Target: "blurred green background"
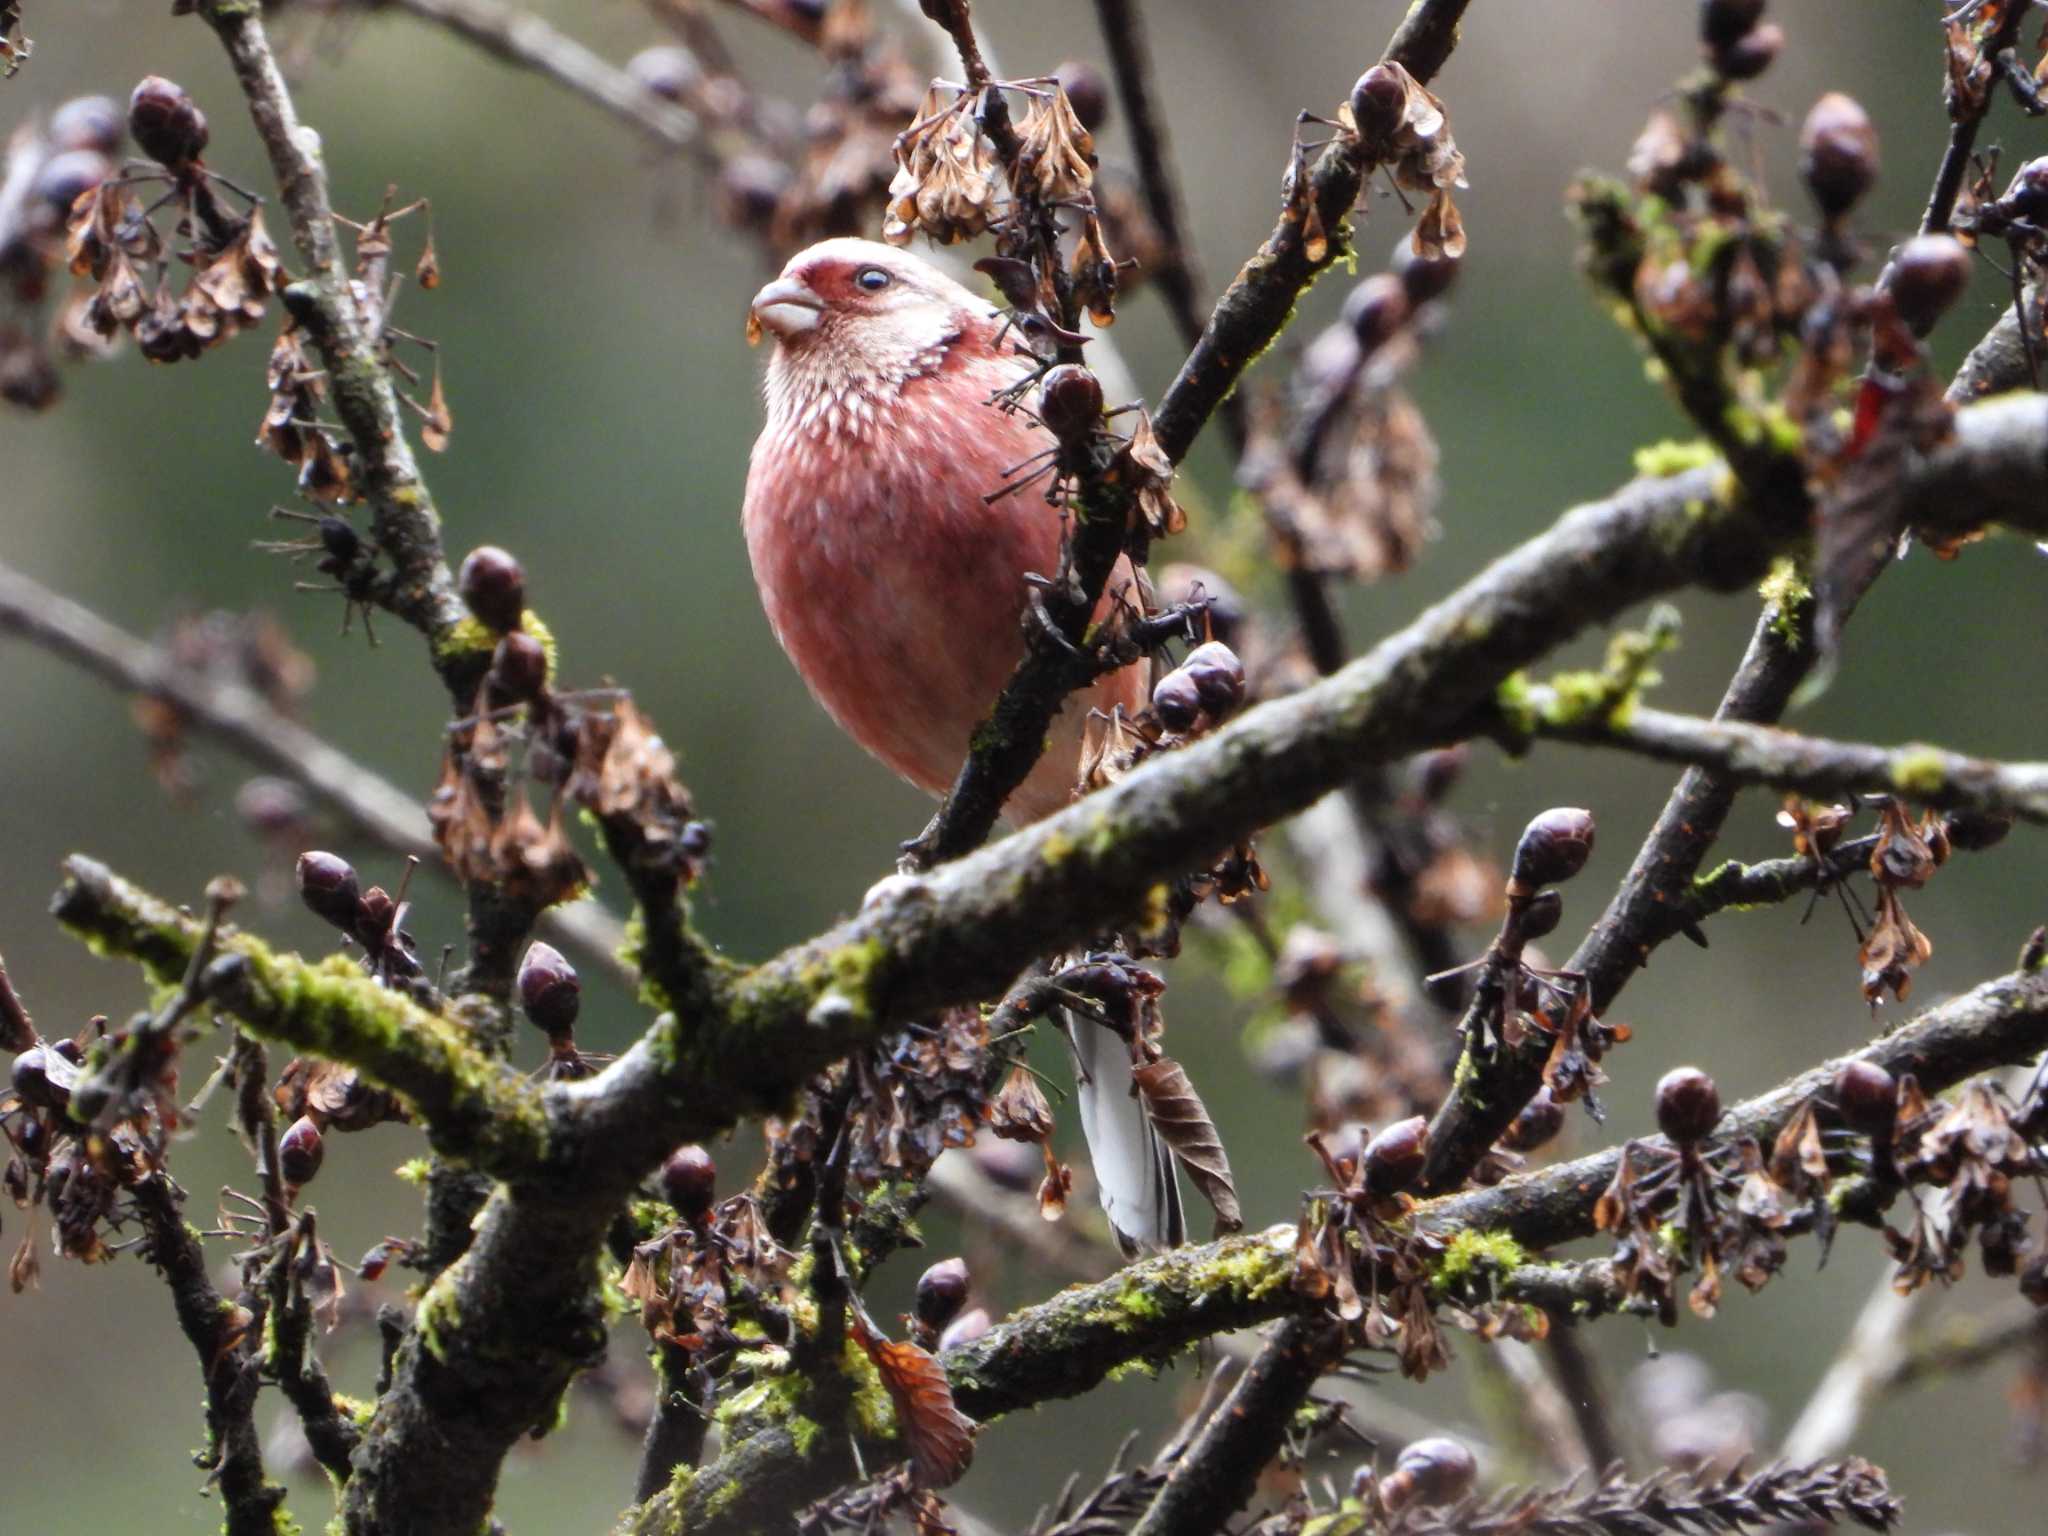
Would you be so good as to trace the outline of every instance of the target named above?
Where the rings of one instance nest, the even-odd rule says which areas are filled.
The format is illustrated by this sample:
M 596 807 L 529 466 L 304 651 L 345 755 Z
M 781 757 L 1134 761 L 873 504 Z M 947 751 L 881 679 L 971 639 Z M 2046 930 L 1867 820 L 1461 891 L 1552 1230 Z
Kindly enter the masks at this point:
M 765 275 L 754 245 L 715 226 L 695 174 L 584 104 L 398 14 L 326 27 L 286 13 L 276 30 L 313 40 L 299 103 L 324 138 L 341 210 L 367 215 L 387 184 L 432 198 L 444 286 L 402 298 L 399 321 L 442 340 L 456 436 L 428 465 L 453 554 L 493 541 L 520 553 L 573 681 L 627 681 L 669 739 L 718 843 L 698 917 L 734 955 L 761 957 L 846 913 L 928 808 L 840 738 L 786 667 L 755 604 L 737 520 L 761 359 L 740 338 L 746 300 Z M 1412 575 L 1349 598 L 1354 639 L 1380 635 L 1571 504 L 1625 480 L 1633 446 L 1686 431 L 1627 342 L 1581 291 L 1560 194 L 1583 164 L 1618 170 L 1649 107 L 1695 59 L 1691 4 L 1478 4 L 1440 86 L 1470 165 L 1470 254 L 1452 318 L 1413 383 L 1442 447 L 1442 533 Z M 251 336 L 167 374 L 133 358 L 67 370 L 67 399 L 47 417 L 0 416 L 0 555 L 140 633 L 197 607 L 269 605 L 321 666 L 311 722 L 370 765 L 423 793 L 434 780 L 443 704 L 413 637 L 387 622 L 380 650 L 337 637 L 333 602 L 290 596 L 285 568 L 249 548 L 290 477 L 249 442 L 263 403 L 264 342 Z M 242 769 L 209 749 L 197 803 L 174 807 L 154 787 L 126 703 L 37 651 L 0 641 L 0 949 L 46 1032 L 139 1004 L 139 976 L 92 960 L 43 916 L 60 857 L 83 849 L 183 900 L 221 869 L 256 877 L 267 857 L 231 812 Z M 200 1437 L 198 1378 L 161 1286 L 133 1259 L 90 1272 L 47 1259 L 42 1291 L 0 1300 L 0 1527 L 10 1532 L 199 1531 L 217 1518 L 186 1455 Z M 1333 108 L 1401 16 L 1394 0 L 1154 0 L 1151 29 L 1201 257 L 1220 281 L 1270 228 L 1295 110 Z M 1946 566 L 1916 553 L 1858 613 L 1837 684 L 1797 724 L 1880 742 L 1924 737 L 1987 754 L 2040 757 L 2044 566 L 2029 546 L 1992 540 Z M 1613 1059 L 1608 1132 L 1574 1122 L 1577 1147 L 1645 1127 L 1649 1082 L 1681 1059 L 1715 1071 L 1731 1100 L 1870 1033 L 1850 936 L 1833 910 L 1802 929 L 1791 909 L 1717 919 L 1711 953 L 1670 945 L 1615 1010 L 1637 1034 Z M 1886 174 L 1859 221 L 1877 248 L 1912 227 L 1941 148 L 1941 59 L 1933 0 L 1809 0 L 1777 9 L 1791 46 L 1756 91 L 1755 148 L 1788 205 L 1795 124 L 1822 89 L 1848 89 L 1882 130 Z M 264 164 L 212 36 L 159 3 L 30 3 L 34 59 L 0 90 L 0 124 L 161 71 L 189 87 L 212 116 L 216 168 L 260 186 Z M 1787 1426 L 1881 1266 L 1874 1240 L 1852 1231 L 1818 1277 L 1809 1243 L 1761 1298 L 1732 1294 L 1718 1321 L 1653 1339 L 1625 1320 L 1592 1335 L 1614 1377 L 1656 1347 L 1695 1350 Z M 2040 1487 L 2004 1456 L 2003 1370 L 1880 1405 L 1856 1444 L 1894 1473 L 1913 1531 L 2037 1532 Z M 1546 747 L 1518 765 L 1482 749 L 1456 801 L 1479 846 L 1502 858 L 1528 814 L 1555 802 L 1594 807 L 1603 844 L 1568 900 L 1568 922 L 1590 919 L 1667 789 L 1666 769 Z M 1290 1218 L 1312 1165 L 1292 1135 L 1296 1104 L 1240 1068 L 1237 1014 L 1199 958 L 1172 968 L 1172 1036 L 1229 1142 L 1253 1223 Z M 1134 1379 L 987 1431 L 961 1502 L 1002 1525 L 1022 1525 L 1073 1468 L 1092 1474 L 1127 1428 L 1164 1425 L 1193 1370 Z M 1937 945 L 1913 998 L 1929 1003 L 2005 966 L 2048 904 L 2037 835 L 2023 829 L 2000 851 L 1954 864 L 1911 908 Z M 598 1531 L 629 1498 L 634 1447 L 581 1397 L 565 1430 L 510 1461 L 499 1512 L 514 1531 Z M 336 1142 L 314 1195 L 344 1257 L 416 1222 L 414 1195 L 388 1176 L 417 1143 L 389 1130 Z M 979 7 L 982 30 L 1015 75 L 1102 54 L 1086 0 Z M 1661 697 L 1674 707 L 1709 710 L 1754 616 L 1751 598 L 1692 599 Z M 802 101 L 815 89 L 815 57 L 735 13 L 719 19 L 754 82 Z M 664 36 L 641 6 L 617 1 L 537 6 L 615 60 Z M 1114 332 L 1145 393 L 1156 398 L 1177 359 L 1161 310 L 1141 297 Z M 242 1166 L 224 1126 L 211 1120 L 178 1155 L 195 1215 Z M 1051 1283 L 981 1242 L 977 1278 L 1002 1309 L 1042 1295 Z M 1453 1423 L 1478 1424 L 1465 1367 L 1399 1396 Z M 1738 807 L 1727 852 L 1754 857 L 1785 850 L 1766 795 Z M 1938 337 L 1949 361 L 1996 316 L 2000 285 L 1988 276 Z M 446 885 L 423 882 L 413 925 L 430 954 L 461 931 Z M 641 1026 L 624 996 L 593 996 L 585 1045 L 616 1049 Z M 372 1331 L 357 1324 L 333 1361 L 345 1390 L 369 1389 Z M 1361 238 L 1368 271 L 1395 241 L 1401 216 L 1376 190 Z M 2000 103 L 1991 131 L 2013 165 L 2048 136 Z M 1190 465 L 1189 500 L 1213 508 L 1228 496 L 1227 468 L 1208 451 Z M 289 905 L 247 916 L 288 943 L 323 945 L 313 921 Z M 1335 277 L 1304 302 L 1296 342 L 1334 314 L 1346 285 Z M 905 1257 L 880 1284 L 878 1316 L 898 1311 L 919 1265 Z M 2011 1294 L 1973 1279 L 1939 1304 L 1978 1308 Z M 326 1519 L 324 1490 L 300 1480 L 294 1510 L 311 1525 Z M 736 1177 L 757 1143 L 746 1130 L 720 1155 Z M 955 1227 L 933 1215 L 934 1251 L 953 1251 Z M 1126 153 L 1116 124 L 1099 141 L 1109 161 Z

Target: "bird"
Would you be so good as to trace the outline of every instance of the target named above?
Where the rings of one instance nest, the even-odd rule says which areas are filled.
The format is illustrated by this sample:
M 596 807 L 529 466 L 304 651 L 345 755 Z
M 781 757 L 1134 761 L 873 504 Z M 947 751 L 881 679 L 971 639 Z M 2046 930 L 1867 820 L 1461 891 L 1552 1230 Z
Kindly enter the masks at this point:
M 770 628 L 816 700 L 853 740 L 901 777 L 937 796 L 950 787 L 977 728 L 1024 653 L 1025 576 L 1058 568 L 1061 514 L 1031 488 L 990 499 L 1018 468 L 1054 445 L 1033 416 L 990 403 L 1030 374 L 1035 360 L 1002 345 L 1002 312 L 926 260 L 890 245 L 840 236 L 799 251 L 751 300 L 749 334 L 774 338 L 763 385 L 766 421 L 751 454 L 741 520 L 749 558 Z M 1185 1223 L 1172 1157 L 1133 1091 L 1127 1050 L 1106 1028 L 1069 1028 L 1080 1082 L 1076 1098 L 1102 1204 L 1118 1239 L 1129 1249 L 1168 1247 L 1184 1239 Z M 1146 669 L 1141 663 L 1113 671 L 1065 701 L 1040 760 L 1003 806 L 1005 818 L 1018 826 L 1049 816 L 1071 802 L 1089 711 L 1136 713 L 1147 701 Z M 1118 563 L 1098 614 L 1136 579 L 1127 561 Z

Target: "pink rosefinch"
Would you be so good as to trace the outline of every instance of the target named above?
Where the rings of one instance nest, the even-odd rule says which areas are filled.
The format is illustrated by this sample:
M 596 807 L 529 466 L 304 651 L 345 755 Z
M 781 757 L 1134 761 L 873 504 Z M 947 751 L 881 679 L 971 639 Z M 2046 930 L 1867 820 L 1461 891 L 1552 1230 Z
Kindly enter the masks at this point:
M 925 261 L 884 245 L 841 237 L 803 250 L 752 301 L 752 318 L 777 340 L 766 374 L 767 421 L 752 454 L 742 520 L 753 569 L 773 631 L 815 697 L 857 743 L 905 778 L 936 795 L 949 788 L 978 726 L 1022 655 L 1026 572 L 1053 573 L 1059 561 L 1060 516 L 1033 488 L 987 502 L 1015 468 L 1052 446 L 1051 436 L 1025 413 L 996 410 L 989 399 L 1027 372 L 1030 361 L 999 347 L 996 309 Z M 1082 1115 L 1106 1209 L 1120 1234 L 1145 1243 L 1178 1240 L 1181 1213 L 1170 1157 L 1131 1094 L 1122 1045 L 1106 1030 L 1084 1026 L 1075 1037 L 1083 1075 Z M 1062 808 L 1072 796 L 1088 709 L 1137 711 L 1145 702 L 1144 668 L 1130 666 L 1068 699 L 1037 766 L 1004 807 L 1012 821 L 1032 821 Z M 1120 564 L 1109 590 L 1130 583 L 1130 567 Z

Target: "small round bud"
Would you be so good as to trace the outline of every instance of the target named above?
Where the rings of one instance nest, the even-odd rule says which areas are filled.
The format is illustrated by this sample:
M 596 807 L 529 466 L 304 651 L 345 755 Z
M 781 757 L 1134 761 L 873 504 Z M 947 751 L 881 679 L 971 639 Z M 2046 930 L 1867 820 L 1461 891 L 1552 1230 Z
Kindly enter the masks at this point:
M 747 230 L 765 231 L 770 227 L 792 178 L 788 168 L 780 161 L 765 154 L 735 155 L 722 161 L 717 182 L 717 193 L 721 214 L 728 222 Z
M 1377 273 L 1359 283 L 1345 301 L 1341 317 L 1350 326 L 1361 349 L 1369 354 L 1386 343 L 1407 323 L 1411 310 L 1404 281 L 1392 273 Z
M 34 1046 L 15 1057 L 10 1070 L 11 1087 L 23 1102 L 35 1108 L 62 1109 L 69 1101 L 68 1074 L 60 1067 L 53 1069 L 51 1053 L 45 1046 Z
M 147 156 L 174 170 L 191 164 L 205 150 L 210 137 L 205 115 L 182 88 L 164 77 L 151 75 L 139 82 L 131 95 L 127 126 L 138 148 Z
M 1971 274 L 1971 258 L 1969 250 L 1950 234 L 1919 235 L 1905 242 L 1893 256 L 1889 272 L 1889 289 L 1899 316 L 1916 335 L 1926 335 L 1967 289 Z
M 971 1342 L 988 1333 L 993 1321 L 985 1308 L 975 1307 L 963 1313 L 944 1329 L 940 1336 L 936 1352 L 942 1354 L 954 1348 Z
M 702 1146 L 690 1144 L 676 1148 L 663 1163 L 660 1175 L 664 1196 L 687 1221 L 696 1222 L 709 1213 L 715 1197 L 717 1168 L 714 1159 Z
M 1412 238 L 1406 235 L 1397 240 L 1389 259 L 1389 269 L 1399 279 L 1411 308 L 1417 308 L 1444 295 L 1454 284 L 1462 266 L 1462 259 L 1443 254 L 1426 255 L 1416 250 Z
M 1363 1175 L 1366 1188 L 1375 1195 L 1392 1195 L 1414 1183 L 1423 1171 L 1429 1148 L 1428 1121 L 1419 1115 L 1393 1123 L 1374 1134 L 1363 1150 Z
M 101 95 L 75 97 L 63 103 L 53 111 L 46 135 L 54 151 L 93 150 L 107 157 L 119 152 L 125 132 L 125 122 L 120 106 L 113 98 Z
M 1100 130 L 1110 116 L 1111 95 L 1108 83 L 1100 70 L 1088 63 L 1069 59 L 1054 68 L 1053 77 L 1064 90 L 1078 120 L 1091 134 Z
M 1183 669 L 1175 669 L 1160 680 L 1153 690 L 1151 705 L 1161 724 L 1169 731 L 1182 732 L 1191 728 L 1200 717 L 1202 706 L 1200 692 L 1194 679 Z
M 712 829 L 708 823 L 700 820 L 694 820 L 685 824 L 678 837 L 677 844 L 678 850 L 688 857 L 701 859 L 709 854 L 713 841 Z
M 1361 140 L 1369 146 L 1383 144 L 1399 128 L 1407 101 L 1407 89 L 1398 73 L 1385 63 L 1375 65 L 1359 77 L 1350 96 L 1350 107 Z
M 1225 579 L 1211 570 L 1186 562 L 1175 562 L 1164 567 L 1157 577 L 1157 590 L 1161 602 L 1168 605 L 1192 601 L 1197 593 L 1206 600 L 1210 631 L 1214 637 L 1234 646 L 1243 628 L 1248 609 L 1240 593 Z
M 310 851 L 300 854 L 296 867 L 297 888 L 305 904 L 317 917 L 346 931 L 355 927 L 361 906 L 357 873 L 352 866 L 338 856 L 324 851 Z
M 1464 743 L 1431 750 L 1419 755 L 1414 764 L 1414 781 L 1416 790 L 1425 801 L 1435 804 L 1446 798 L 1460 780 L 1469 762 L 1470 750 Z
M 520 702 L 531 702 L 539 698 L 545 690 L 547 674 L 546 649 L 538 639 L 520 630 L 503 635 L 494 650 L 490 678 L 494 690 L 505 698 Z
M 685 47 L 673 43 L 646 47 L 631 57 L 626 66 L 627 73 L 652 94 L 670 102 L 680 102 L 703 82 L 703 71 L 694 53 Z
M 1866 112 L 1854 99 L 1841 92 L 1828 92 L 1817 101 L 1805 119 L 1800 136 L 1800 174 L 1824 217 L 1832 222 L 1844 215 L 1867 193 L 1875 181 L 1879 165 L 1877 134 Z
M 309 811 L 306 795 L 294 781 L 275 776 L 257 776 L 245 781 L 236 792 L 234 803 L 236 813 L 246 827 L 262 835 L 276 836 L 296 830 L 304 824 Z
M 485 545 L 474 550 L 463 560 L 458 577 L 458 591 L 473 615 L 494 633 L 503 634 L 520 628 L 525 609 L 524 572 L 517 558 L 500 547 Z
M 1960 810 L 1946 813 L 1942 819 L 1942 827 L 1952 848 L 1965 851 L 1982 851 L 2002 842 L 2016 823 L 2012 813 Z
M 1766 9 L 1766 0 L 1702 0 L 1699 10 L 1700 37 L 1708 47 L 1723 47 L 1736 41 L 1757 25 Z
M 1524 904 L 1521 911 L 1520 934 L 1525 941 L 1541 940 L 1555 930 L 1561 920 L 1562 910 L 1562 894 L 1553 888 L 1539 891 Z
M 1192 679 L 1204 710 L 1218 721 L 1227 717 L 1243 704 L 1247 689 L 1247 680 L 1243 663 L 1229 646 L 1213 639 L 1192 650 L 1179 669 Z
M 1414 1503 L 1427 1507 L 1453 1503 L 1470 1492 L 1477 1478 L 1477 1462 L 1468 1447 L 1449 1437 L 1436 1436 L 1413 1442 L 1400 1452 L 1394 1472 L 1383 1482 L 1383 1497 L 1391 1508 Z
M 55 404 L 62 391 L 62 380 L 47 351 L 40 346 L 29 344 L 0 350 L 0 401 L 30 411 L 43 411 Z
M 1852 1130 L 1870 1137 L 1888 1140 L 1897 1116 L 1897 1083 L 1889 1072 L 1874 1063 L 1862 1060 L 1850 1060 L 1840 1069 L 1834 1084 L 1834 1098 L 1843 1122 Z
M 2024 163 L 2008 186 L 2005 197 L 2015 215 L 2035 224 L 2048 223 L 2048 155 Z
M 32 191 L 54 219 L 61 222 L 81 195 L 97 187 L 115 172 L 114 164 L 98 150 L 86 148 L 68 150 L 52 155 L 37 172 Z
M 965 1304 L 970 1290 L 970 1277 L 964 1259 L 956 1256 L 933 1264 L 920 1276 L 915 1289 L 914 1312 L 918 1321 L 933 1330 L 942 1330 L 957 1317 Z
M 1730 81 L 1754 80 L 1767 70 L 1783 50 L 1785 39 L 1783 29 L 1774 23 L 1766 23 L 1756 27 L 1725 46 L 1708 48 L 1709 61 L 1717 74 Z
M 300 1116 L 280 1138 L 278 1145 L 279 1169 L 287 1185 L 297 1188 L 310 1183 L 317 1174 L 324 1158 L 324 1140 L 320 1129 L 310 1117 Z
M 528 947 L 517 972 L 516 987 L 519 1003 L 529 1020 L 551 1038 L 570 1035 L 580 1011 L 580 981 L 574 969 L 559 951 L 543 941 L 536 941 Z
M 1718 1089 L 1713 1079 L 1696 1067 L 1679 1067 L 1668 1072 L 1660 1079 L 1655 1092 L 1655 1109 L 1659 1128 L 1668 1139 L 1681 1146 L 1695 1144 L 1709 1135 L 1721 1117 L 1722 1109 Z
M 1569 880 L 1583 869 L 1594 845 L 1595 825 L 1591 812 L 1580 808 L 1554 808 L 1540 813 L 1527 825 L 1514 853 L 1511 880 L 1528 891 Z
M 1102 422 L 1103 398 L 1100 382 L 1090 370 L 1077 364 L 1061 364 L 1049 370 L 1041 384 L 1039 396 L 1039 414 L 1047 429 L 1063 442 L 1071 441 L 1097 429 Z
M 1545 1085 L 1520 1112 L 1500 1138 L 1500 1145 L 1508 1151 L 1527 1152 L 1536 1150 L 1555 1138 L 1563 1128 L 1567 1112 Z

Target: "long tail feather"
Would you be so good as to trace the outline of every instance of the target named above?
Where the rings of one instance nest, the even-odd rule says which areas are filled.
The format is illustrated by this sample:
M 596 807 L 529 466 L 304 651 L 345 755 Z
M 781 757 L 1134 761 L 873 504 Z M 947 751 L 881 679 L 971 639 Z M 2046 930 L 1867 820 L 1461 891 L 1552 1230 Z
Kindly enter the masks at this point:
M 1113 1033 L 1083 1020 L 1063 1019 L 1074 1045 L 1078 1076 L 1077 1104 L 1094 1171 L 1100 1202 L 1125 1253 L 1177 1246 L 1186 1240 L 1185 1214 L 1171 1150 L 1154 1129 L 1134 1089 L 1127 1048 Z

